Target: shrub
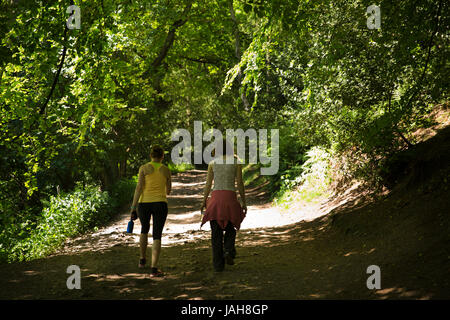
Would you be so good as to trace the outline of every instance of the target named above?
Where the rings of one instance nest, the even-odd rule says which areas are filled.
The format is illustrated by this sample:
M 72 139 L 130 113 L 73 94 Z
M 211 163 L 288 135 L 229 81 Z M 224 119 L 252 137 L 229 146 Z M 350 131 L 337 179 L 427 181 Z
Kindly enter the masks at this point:
M 186 163 L 176 164 L 169 162 L 167 166 L 170 169 L 171 173 L 179 173 L 184 172 L 188 170 L 194 169 L 194 166 L 191 164 Z
M 318 147 L 314 147 L 306 152 L 306 160 L 302 165 L 296 166 L 286 171 L 282 176 L 281 186 L 274 199 L 276 204 L 285 204 L 297 200 L 310 201 L 317 197 L 325 194 L 330 184 L 330 155 L 325 149 Z
M 133 177 L 126 179 L 122 179 L 117 182 L 113 185 L 109 191 L 112 206 L 118 208 L 122 207 L 126 204 L 131 204 L 137 182 L 138 177 L 137 175 Z
M 72 192 L 50 197 L 49 201 L 44 202 L 44 208 L 36 228 L 32 229 L 29 237 L 17 243 L 12 249 L 12 254 L 13 260 L 28 260 L 41 257 L 52 252 L 56 248 L 63 244 L 67 238 L 87 231 L 98 225 L 102 224 L 108 221 L 111 216 L 113 208 L 108 192 L 101 192 L 97 186 L 89 186 L 84 188 L 78 187 Z
M 44 208 L 36 222 L 26 219 L 22 222 L 18 220 L 3 223 L 4 228 L 0 233 L 0 261 L 8 261 L 6 262 L 29 260 L 46 256 L 62 245 L 66 239 L 86 232 L 106 223 L 120 207 L 131 200 L 136 183 L 136 177 L 129 179 L 123 179 L 118 182 L 108 191 L 101 191 L 99 187 L 94 185 L 84 186 L 78 185 L 72 192 L 51 196 L 48 201 L 43 201 Z

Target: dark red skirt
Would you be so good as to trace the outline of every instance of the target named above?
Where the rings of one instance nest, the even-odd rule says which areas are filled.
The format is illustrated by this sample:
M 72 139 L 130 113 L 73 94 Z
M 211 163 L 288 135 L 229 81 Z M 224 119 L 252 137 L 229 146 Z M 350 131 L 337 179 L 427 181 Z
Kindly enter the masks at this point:
M 216 190 L 211 192 L 211 197 L 207 201 L 206 210 L 202 220 L 201 226 L 209 221 L 216 220 L 219 225 L 224 230 L 230 221 L 238 231 L 242 222 L 245 217 L 244 212 L 237 198 L 236 192 L 228 190 Z

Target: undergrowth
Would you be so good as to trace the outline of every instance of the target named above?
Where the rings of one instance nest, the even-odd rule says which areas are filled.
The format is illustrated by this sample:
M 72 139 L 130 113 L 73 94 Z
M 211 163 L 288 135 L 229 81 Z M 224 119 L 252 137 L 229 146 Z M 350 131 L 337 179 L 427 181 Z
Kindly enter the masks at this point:
M 99 186 L 95 185 L 84 186 L 80 184 L 72 191 L 51 196 L 47 200 L 43 200 L 43 209 L 38 218 L 33 220 L 31 216 L 24 215 L 23 220 L 16 223 L 4 225 L 0 234 L 0 262 L 26 261 L 43 257 L 53 252 L 64 243 L 66 239 L 96 229 L 110 220 L 119 209 L 131 200 L 136 183 L 136 177 L 132 178 L 119 180 L 109 191 L 101 191 Z
M 283 207 L 288 207 L 292 202 L 301 201 L 309 202 L 323 196 L 327 196 L 329 192 L 329 188 L 331 180 L 330 171 L 330 165 L 331 157 L 329 152 L 320 147 L 312 147 L 305 155 L 306 161 L 302 164 L 294 166 L 282 173 L 279 190 L 274 195 L 273 200 L 276 205 Z

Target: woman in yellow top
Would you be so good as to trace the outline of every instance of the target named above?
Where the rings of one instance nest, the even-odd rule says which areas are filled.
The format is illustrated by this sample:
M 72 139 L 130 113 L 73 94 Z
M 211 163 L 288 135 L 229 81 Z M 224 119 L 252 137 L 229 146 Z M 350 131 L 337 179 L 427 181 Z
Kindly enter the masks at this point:
M 150 219 L 153 215 L 153 228 L 152 232 L 153 240 L 152 248 L 151 277 L 156 277 L 163 276 L 163 273 L 157 269 L 157 264 L 160 256 L 162 231 L 167 217 L 168 211 L 167 200 L 166 195 L 170 194 L 171 188 L 171 175 L 170 171 L 162 162 L 164 155 L 164 151 L 159 145 L 152 148 L 150 155 L 151 161 L 141 166 L 139 170 L 138 182 L 135 190 L 133 202 L 131 209 L 131 215 L 135 220 L 136 208 L 141 223 L 140 246 L 140 255 L 139 268 L 145 267 L 146 261 L 146 252 L 148 240 L 148 234 L 150 227 Z

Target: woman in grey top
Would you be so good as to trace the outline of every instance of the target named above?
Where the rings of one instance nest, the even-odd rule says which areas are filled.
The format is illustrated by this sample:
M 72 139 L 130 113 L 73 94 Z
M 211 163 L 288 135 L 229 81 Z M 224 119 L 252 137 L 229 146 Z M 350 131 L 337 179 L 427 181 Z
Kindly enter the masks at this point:
M 225 262 L 230 265 L 234 264 L 234 259 L 236 254 L 235 245 L 236 230 L 239 230 L 241 223 L 245 217 L 247 210 L 244 186 L 242 179 L 242 165 L 238 163 L 237 159 L 234 155 L 231 148 L 227 148 L 227 141 L 223 140 L 222 148 L 223 152 L 216 152 L 216 156 L 214 160 L 209 163 L 208 168 L 207 180 L 201 210 L 206 209 L 202 221 L 202 225 L 210 220 L 211 230 L 211 239 L 213 255 L 213 266 L 216 271 L 224 271 Z M 242 204 L 239 203 L 236 193 L 236 183 L 238 188 Z M 210 200 L 208 199 L 213 180 L 214 185 Z

